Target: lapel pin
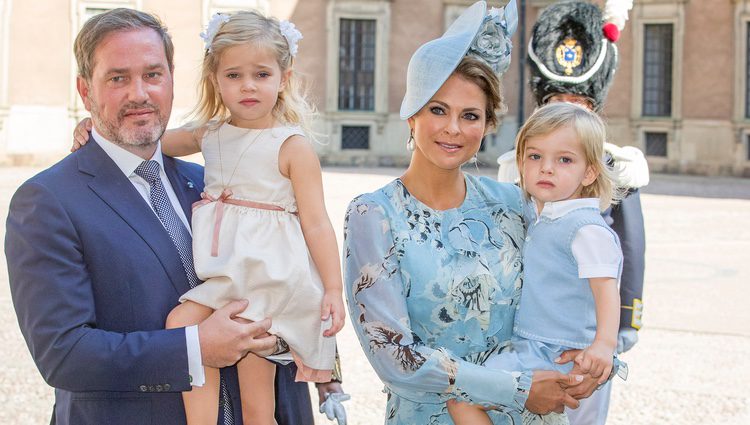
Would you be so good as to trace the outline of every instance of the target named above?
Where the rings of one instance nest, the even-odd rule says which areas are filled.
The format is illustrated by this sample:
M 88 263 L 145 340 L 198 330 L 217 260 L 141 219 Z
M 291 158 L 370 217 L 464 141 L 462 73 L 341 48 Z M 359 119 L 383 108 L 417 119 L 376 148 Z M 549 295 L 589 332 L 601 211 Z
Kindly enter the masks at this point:
M 194 189 L 195 185 L 194 184 L 192 181 L 187 181 L 187 187 L 190 189 Z

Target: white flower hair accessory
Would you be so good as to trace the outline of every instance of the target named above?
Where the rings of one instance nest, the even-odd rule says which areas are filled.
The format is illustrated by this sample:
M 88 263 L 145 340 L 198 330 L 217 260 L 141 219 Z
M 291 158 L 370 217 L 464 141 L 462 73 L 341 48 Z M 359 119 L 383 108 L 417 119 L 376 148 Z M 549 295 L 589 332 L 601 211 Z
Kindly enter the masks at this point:
M 296 28 L 294 24 L 286 20 L 280 21 L 280 31 L 287 41 L 289 47 L 290 55 L 294 58 L 296 56 L 298 49 L 298 44 L 299 40 L 303 39 L 301 32 Z
M 200 33 L 200 37 L 204 40 L 204 46 L 206 50 L 210 52 L 211 50 L 210 48 L 213 41 L 221 26 L 229 20 L 230 16 L 226 14 L 216 13 L 210 19 L 206 28 L 204 32 Z
M 472 43 L 467 54 L 477 57 L 485 61 L 497 74 L 502 74 L 509 68 L 510 64 L 512 44 L 511 37 L 516 30 L 518 19 L 517 11 L 514 2 L 510 2 L 505 8 L 501 9 L 495 8 L 491 8 L 485 18 L 481 28 Z

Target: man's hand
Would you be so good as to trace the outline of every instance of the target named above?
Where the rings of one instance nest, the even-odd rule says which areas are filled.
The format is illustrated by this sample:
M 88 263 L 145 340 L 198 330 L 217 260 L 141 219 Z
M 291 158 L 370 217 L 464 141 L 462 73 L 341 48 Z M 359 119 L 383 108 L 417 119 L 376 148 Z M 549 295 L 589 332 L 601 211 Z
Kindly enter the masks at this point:
M 229 303 L 225 306 L 217 310 L 206 319 L 198 325 L 198 332 L 203 366 L 221 368 L 235 364 L 249 352 L 253 352 L 261 356 L 266 355 L 274 350 L 276 343 L 276 337 L 267 333 L 271 325 L 271 319 L 266 319 L 256 322 L 252 322 L 236 320 L 234 316 L 245 310 L 248 304 L 248 300 L 237 300 Z
M 581 376 L 572 374 L 565 375 L 556 371 L 538 370 L 533 373 L 532 382 L 528 398 L 525 405 L 526 409 L 533 413 L 540 414 L 546 414 L 552 412 L 562 413 L 565 406 L 575 409 L 580 405 L 578 401 L 566 392 L 567 389 L 575 388 L 580 385 Z
M 598 386 L 598 379 L 593 377 L 589 374 L 582 373 L 579 366 L 576 364 L 569 374 L 583 376 L 583 380 L 577 385 L 566 388 L 567 394 L 577 400 L 587 398 L 591 396 Z M 575 357 L 580 354 L 583 350 L 569 350 L 562 353 L 560 357 L 556 359 L 556 363 L 563 364 L 574 361 Z

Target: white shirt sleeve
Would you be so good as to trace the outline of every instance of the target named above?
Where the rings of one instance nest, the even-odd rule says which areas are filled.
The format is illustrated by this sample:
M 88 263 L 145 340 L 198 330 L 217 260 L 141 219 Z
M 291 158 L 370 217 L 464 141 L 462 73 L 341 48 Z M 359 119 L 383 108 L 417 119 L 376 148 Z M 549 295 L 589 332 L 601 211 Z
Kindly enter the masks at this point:
M 519 171 L 516 162 L 516 154 L 514 149 L 502 155 L 497 159 L 498 167 L 498 181 L 500 182 L 515 183 L 519 181 Z
M 201 354 L 197 325 L 193 325 L 185 328 L 186 341 L 187 347 L 187 352 L 190 380 L 191 385 L 197 387 L 202 387 L 205 382 L 205 377 Z
M 596 278 L 605 277 L 614 278 L 619 280 L 620 274 L 620 265 L 622 262 L 622 252 L 614 237 L 610 231 L 598 225 L 587 225 L 580 228 L 573 241 L 571 248 L 578 265 L 579 278 Z

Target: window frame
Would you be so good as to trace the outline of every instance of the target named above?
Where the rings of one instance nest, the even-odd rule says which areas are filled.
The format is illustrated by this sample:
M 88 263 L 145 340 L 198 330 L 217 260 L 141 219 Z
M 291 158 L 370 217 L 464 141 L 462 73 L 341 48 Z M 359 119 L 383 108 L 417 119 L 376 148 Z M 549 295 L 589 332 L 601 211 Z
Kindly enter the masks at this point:
M 327 113 L 331 113 L 342 116 L 350 115 L 359 116 L 363 114 L 387 114 L 388 102 L 388 50 L 390 34 L 390 0 L 380 0 L 371 2 L 351 1 L 329 1 L 327 13 L 327 49 L 328 53 L 327 68 L 325 109 Z M 374 100 L 374 108 L 370 110 L 342 110 L 338 109 L 339 89 L 339 53 L 341 26 L 341 19 L 370 20 L 376 20 L 375 35 L 376 43 L 375 47 Z M 349 123 L 341 123 L 345 125 Z
M 670 3 L 652 0 L 637 3 L 631 13 L 632 19 L 633 38 L 632 42 L 633 50 L 632 73 L 633 93 L 631 107 L 634 117 L 640 120 L 651 121 L 666 121 L 670 122 L 682 119 L 682 83 L 683 77 L 682 68 L 685 20 L 684 1 L 677 1 Z M 672 82 L 671 115 L 667 117 L 663 116 L 643 116 L 643 88 L 645 37 L 645 26 L 651 24 L 672 24 L 673 28 L 672 38 Z
M 377 92 L 376 88 L 377 56 L 377 21 L 374 19 L 363 19 L 339 18 L 339 44 L 336 51 L 339 52 L 338 58 L 337 77 L 338 82 L 337 93 L 337 111 L 355 112 L 353 111 L 367 112 L 374 111 L 375 107 Z M 372 92 L 371 99 L 366 93 L 364 103 L 371 107 L 361 108 L 357 107 L 357 103 L 363 103 L 362 97 L 358 96 L 356 92 L 350 96 L 346 96 L 347 103 L 351 103 L 355 106 L 348 108 L 342 107 L 342 62 L 341 52 L 344 50 L 342 44 L 341 32 L 344 27 L 344 21 L 349 21 L 364 26 L 365 22 L 372 23 L 374 34 L 375 44 L 372 52 L 373 56 L 365 60 L 371 59 L 374 64 L 371 71 L 372 83 Z M 366 46 L 362 43 L 353 49 L 362 56 L 366 53 Z M 361 69 L 355 68 L 352 78 L 356 80 L 356 74 L 363 72 L 368 72 Z M 363 28 L 358 28 L 363 31 L 359 34 L 360 41 L 365 32 Z M 355 88 L 359 88 L 359 84 L 354 84 Z M 364 51 L 356 51 L 360 48 Z M 351 26 L 356 28 L 356 24 Z
M 643 131 L 643 137 L 644 155 L 653 158 L 668 158 L 669 154 L 670 136 L 668 132 L 660 130 L 649 130 L 647 129 Z M 648 134 L 663 134 L 665 138 L 664 155 L 650 155 L 648 151 Z
M 667 133 L 667 157 L 648 156 L 649 164 L 659 166 L 669 166 L 670 162 L 681 157 L 681 152 L 679 128 L 683 117 L 682 108 L 682 96 L 683 76 L 682 67 L 684 52 L 685 10 L 686 0 L 641 0 L 636 2 L 630 14 L 631 18 L 629 24 L 632 29 L 632 68 L 631 125 L 637 135 L 638 147 L 646 153 L 645 134 L 651 132 Z M 652 24 L 672 24 L 672 57 L 671 116 L 643 116 L 643 88 L 645 41 L 645 26 Z
M 372 125 L 366 124 L 343 124 L 340 126 L 341 140 L 341 144 L 340 149 L 344 152 L 370 151 L 372 147 Z M 346 127 L 353 128 L 367 128 L 367 148 L 358 148 L 344 147 L 344 130 Z
M 673 82 L 674 74 L 674 39 L 675 27 L 671 22 L 659 23 L 647 22 L 642 25 L 643 33 L 642 46 L 643 62 L 641 69 L 641 116 L 652 118 L 668 118 L 672 117 L 674 106 L 674 86 Z M 654 102 L 660 113 L 663 108 L 669 111 L 665 114 L 659 113 L 653 113 L 646 114 L 647 104 L 647 75 L 649 65 L 664 67 L 667 63 L 666 61 L 661 63 L 648 63 L 647 58 L 649 54 L 662 57 L 664 52 L 647 52 L 647 45 L 648 41 L 647 36 L 649 27 L 655 27 L 658 26 L 664 27 L 668 26 L 671 31 L 670 36 L 670 47 L 671 63 L 669 63 L 669 75 L 664 74 L 656 76 L 659 80 L 668 80 L 669 97 L 665 104 Z M 667 81 L 660 81 L 664 86 L 663 88 L 666 92 Z

